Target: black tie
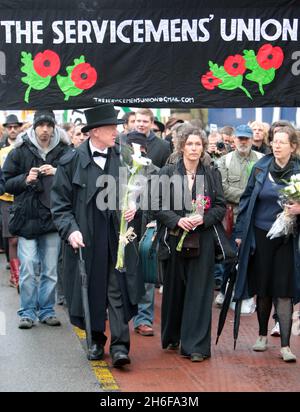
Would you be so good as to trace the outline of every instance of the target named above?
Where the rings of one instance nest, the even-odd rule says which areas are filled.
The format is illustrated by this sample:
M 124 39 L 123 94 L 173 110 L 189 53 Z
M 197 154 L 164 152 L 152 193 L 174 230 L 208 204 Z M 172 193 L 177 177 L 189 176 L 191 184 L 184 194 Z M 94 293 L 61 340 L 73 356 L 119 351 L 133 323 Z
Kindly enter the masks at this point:
M 93 157 L 101 157 L 108 158 L 108 154 L 107 153 L 103 153 L 96 151 L 93 152 Z

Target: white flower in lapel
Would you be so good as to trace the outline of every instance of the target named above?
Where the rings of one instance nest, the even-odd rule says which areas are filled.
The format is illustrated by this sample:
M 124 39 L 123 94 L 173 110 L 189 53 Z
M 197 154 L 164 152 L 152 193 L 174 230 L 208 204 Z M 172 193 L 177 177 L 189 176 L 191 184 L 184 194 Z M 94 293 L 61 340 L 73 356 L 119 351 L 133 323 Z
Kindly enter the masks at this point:
M 152 160 L 146 157 L 142 156 L 142 153 L 140 149 L 141 147 L 140 145 L 136 143 L 132 143 L 133 150 L 134 152 L 132 156 L 133 162 L 133 167 L 144 166 L 149 166 L 152 162 Z

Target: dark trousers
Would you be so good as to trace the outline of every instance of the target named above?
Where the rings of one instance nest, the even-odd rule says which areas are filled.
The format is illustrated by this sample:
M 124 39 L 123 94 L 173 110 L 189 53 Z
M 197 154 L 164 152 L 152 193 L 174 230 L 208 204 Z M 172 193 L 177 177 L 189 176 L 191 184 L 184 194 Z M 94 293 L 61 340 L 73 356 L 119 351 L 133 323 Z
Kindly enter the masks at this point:
M 111 354 L 121 350 L 123 352 L 127 354 L 129 353 L 130 345 L 130 338 L 128 322 L 125 319 L 124 307 L 121 293 L 119 281 L 117 277 L 117 273 L 113 265 L 111 265 L 110 270 L 108 282 L 108 292 L 107 296 L 108 306 L 108 312 L 110 327 L 111 336 L 110 351 Z
M 125 319 L 124 305 L 120 286 L 120 282 L 117 276 L 124 276 L 116 272 L 114 265 L 111 261 L 107 284 L 107 309 L 111 334 L 110 353 L 112 354 L 118 351 L 128 354 L 130 347 L 130 336 L 128 323 Z M 94 330 L 92 332 L 92 338 L 99 343 L 105 345 L 107 338 L 105 335 L 105 325 L 102 331 Z
M 214 284 L 213 270 L 214 266 L 214 243 L 211 231 L 202 231 L 200 238 L 200 248 L 201 252 L 199 257 L 190 259 L 181 258 L 175 250 L 177 244 L 179 240 L 178 237 L 170 236 L 170 245 L 173 252 L 172 256 L 168 262 L 164 276 L 164 285 L 162 305 L 161 335 L 162 341 L 162 347 L 166 348 L 169 344 L 181 342 L 181 353 L 188 356 L 194 353 L 199 353 L 205 356 L 210 356 L 211 334 L 211 321 Z

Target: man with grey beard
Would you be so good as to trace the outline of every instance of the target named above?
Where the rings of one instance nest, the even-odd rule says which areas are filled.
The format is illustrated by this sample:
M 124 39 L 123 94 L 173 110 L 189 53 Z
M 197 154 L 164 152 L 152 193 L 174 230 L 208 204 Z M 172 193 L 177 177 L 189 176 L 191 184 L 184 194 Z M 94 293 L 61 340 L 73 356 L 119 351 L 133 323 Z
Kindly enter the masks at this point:
M 251 149 L 253 142 L 253 131 L 248 125 L 241 125 L 236 128 L 234 141 L 235 143 L 235 150 L 225 155 L 219 160 L 218 164 L 222 177 L 222 183 L 225 196 L 227 203 L 233 204 L 234 218 L 234 223 L 236 219 L 240 198 L 245 188 L 253 165 L 264 155 Z
M 233 220 L 231 229 L 227 228 L 227 232 L 230 232 L 232 245 L 236 249 L 235 240 L 235 225 L 239 204 L 240 198 L 244 191 L 253 166 L 264 154 L 252 150 L 253 138 L 253 130 L 247 125 L 238 125 L 235 130 L 235 136 L 234 140 L 235 146 L 235 150 L 225 155 L 219 160 L 218 165 L 222 178 L 222 184 L 227 205 L 227 212 L 231 207 L 233 211 Z M 220 293 L 216 297 L 215 303 L 220 306 L 223 304 L 224 296 L 228 275 L 228 269 L 225 264 L 225 269 L 223 282 Z

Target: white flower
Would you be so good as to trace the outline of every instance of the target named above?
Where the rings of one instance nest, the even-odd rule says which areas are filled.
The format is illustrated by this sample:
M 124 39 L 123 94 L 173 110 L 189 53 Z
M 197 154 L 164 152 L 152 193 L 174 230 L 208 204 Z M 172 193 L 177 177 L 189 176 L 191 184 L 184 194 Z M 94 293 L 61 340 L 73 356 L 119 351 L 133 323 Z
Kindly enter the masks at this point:
M 294 185 L 290 185 L 288 186 L 283 190 L 288 194 L 292 194 L 296 193 L 296 189 L 295 189 Z
M 148 157 L 143 157 L 140 149 L 141 147 L 142 146 L 136 143 L 132 143 L 132 145 L 134 153 L 132 156 L 132 158 L 135 164 L 135 166 L 148 166 L 152 163 L 151 159 L 147 158 Z
M 300 193 L 300 182 L 296 182 L 295 184 L 295 188 L 298 193 Z
M 300 174 L 295 174 L 297 175 L 292 175 L 290 179 L 291 182 L 300 182 Z
M 140 156 L 136 156 L 135 154 L 131 156 L 133 157 L 132 158 L 135 163 L 140 166 L 149 166 L 151 163 L 152 162 L 151 159 L 144 157 Z

